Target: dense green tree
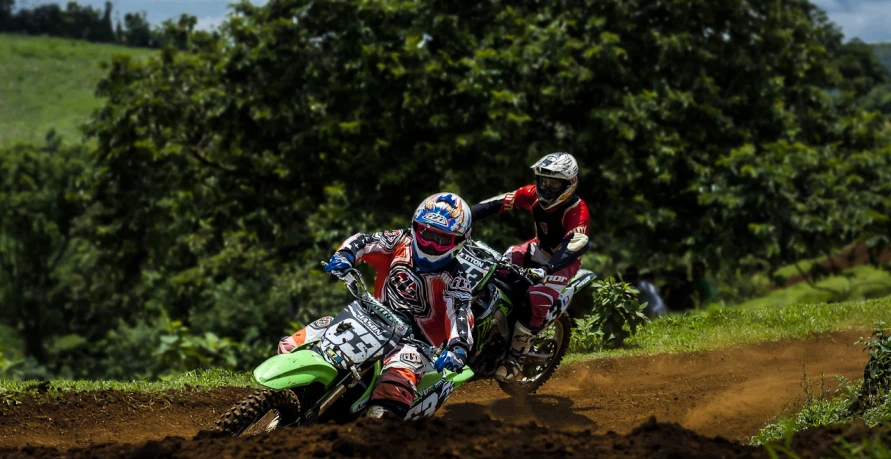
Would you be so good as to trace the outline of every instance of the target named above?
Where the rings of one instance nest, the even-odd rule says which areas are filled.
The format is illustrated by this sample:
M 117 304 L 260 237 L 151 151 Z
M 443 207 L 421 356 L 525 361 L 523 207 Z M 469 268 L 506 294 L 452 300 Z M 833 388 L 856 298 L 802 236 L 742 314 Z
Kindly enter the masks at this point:
M 182 369 L 208 364 L 250 366 L 292 327 L 283 318 L 304 322 L 343 303 L 345 293 L 317 268 L 341 241 L 354 232 L 406 226 L 414 206 L 429 193 L 451 189 L 473 202 L 530 182 L 529 164 L 549 151 L 566 150 L 576 155 L 582 165 L 579 192 L 591 205 L 592 256 L 665 267 L 692 253 L 720 267 L 754 256 L 772 268 L 860 237 L 880 244 L 888 231 L 891 155 L 880 115 L 856 110 L 853 97 L 879 81 L 860 46 L 845 46 L 837 29 L 808 1 L 605 0 L 537 2 L 489 1 L 469 5 L 434 2 L 272 0 L 260 8 L 243 1 L 218 35 L 194 31 L 195 19 L 185 16 L 154 37 L 143 15 L 126 16 L 127 42 L 166 45 L 157 57 L 139 61 L 117 57 L 97 92 L 108 101 L 92 118 L 86 130 L 96 146 L 73 196 L 82 212 L 70 225 L 85 244 L 69 261 L 77 275 L 64 278 L 66 322 L 56 331 L 99 346 L 68 345 L 69 371 L 77 375 L 156 375 L 164 369 L 145 361 L 156 358 Z M 532 235 L 527 216 L 509 215 L 475 226 L 473 235 L 502 248 Z
M 19 329 L 25 340 L 25 355 L 45 363 L 47 338 L 58 334 L 60 330 L 53 327 L 63 323 L 69 294 L 64 280 L 65 270 L 64 263 L 76 246 L 73 220 L 83 211 L 80 202 L 73 196 L 76 180 L 83 168 L 83 150 L 78 147 L 60 148 L 58 143 L 50 143 L 48 148 L 21 146 L 3 150 L 0 155 L 0 234 L 0 306 L 7 323 Z
M 148 47 L 154 47 L 155 43 L 153 39 L 152 30 L 144 12 L 138 13 L 127 13 L 124 17 L 124 33 L 123 38 L 119 37 L 123 42 L 131 46 Z
M 820 11 L 805 1 L 711 3 L 694 0 L 516 3 L 486 2 L 467 7 L 422 2 L 273 0 L 261 8 L 244 3 L 223 30 L 224 39 L 191 53 L 167 52 L 145 65 L 119 59 L 99 91 L 110 103 L 98 113 L 89 132 L 99 142 L 95 158 L 102 172 L 94 182 L 103 237 L 126 242 L 121 265 L 134 267 L 131 276 L 158 270 L 157 285 L 142 292 L 163 292 L 177 314 L 214 310 L 213 293 L 228 282 L 275 285 L 271 272 L 315 262 L 353 229 L 379 229 L 405 220 L 418 199 L 440 189 L 454 189 L 472 201 L 525 184 L 530 178 L 527 164 L 551 150 L 571 150 L 582 161 L 582 194 L 592 204 L 592 232 L 596 251 L 619 253 L 619 247 L 637 259 L 672 258 L 691 250 L 714 261 L 734 261 L 751 254 L 767 257 L 774 265 L 857 233 L 883 205 L 867 198 L 876 194 L 868 179 L 886 173 L 879 119 L 863 118 L 845 101 L 834 102 L 824 91 L 842 81 L 826 44 L 843 48 L 813 17 Z M 846 162 L 860 154 L 873 161 L 873 168 L 857 167 L 841 177 L 862 184 L 849 192 L 828 187 L 820 200 L 807 201 L 810 188 L 797 190 L 803 202 L 776 202 L 778 213 L 791 206 L 838 216 L 838 222 L 806 227 L 785 222 L 772 231 L 762 200 L 737 196 L 742 179 L 750 191 L 818 183 L 844 175 Z M 505 220 L 519 229 L 499 233 L 484 224 L 476 233 L 506 244 L 529 235 L 516 218 Z M 317 233 L 305 227 L 328 205 L 341 208 Z M 771 173 L 748 173 L 755 168 L 785 165 Z M 769 214 L 779 220 L 796 218 L 793 214 Z
M 878 58 L 871 47 L 858 39 L 854 39 L 844 45 L 836 57 L 836 65 L 843 78 L 840 85 L 840 89 L 853 92 L 855 97 L 863 96 L 875 87 L 884 83 L 889 77 L 889 71 Z

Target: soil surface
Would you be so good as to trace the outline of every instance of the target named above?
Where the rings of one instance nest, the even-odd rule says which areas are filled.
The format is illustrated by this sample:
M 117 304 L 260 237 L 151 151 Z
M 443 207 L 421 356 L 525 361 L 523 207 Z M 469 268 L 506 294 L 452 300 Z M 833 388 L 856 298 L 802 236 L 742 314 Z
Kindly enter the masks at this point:
M 387 449 L 388 456 L 415 457 L 422 451 L 429 457 L 579 456 L 636 457 L 767 457 L 763 450 L 744 446 L 747 438 L 799 396 L 804 373 L 818 381 L 825 372 L 827 384 L 834 387 L 833 375 L 860 378 L 868 355 L 852 343 L 869 331 L 817 335 L 805 340 L 761 344 L 718 351 L 607 359 L 564 366 L 536 395 L 510 399 L 493 382 L 474 382 L 460 388 L 435 419 L 405 424 L 364 420 L 343 426 L 323 425 L 301 430 L 299 436 L 288 430 L 246 439 L 217 438 L 205 432 L 226 409 L 250 393 L 251 389 L 229 388 L 210 391 L 186 391 L 157 395 L 110 392 L 64 393 L 59 400 L 21 399 L 19 405 L 0 404 L 0 456 L 149 457 L 242 457 L 266 454 L 276 456 L 371 457 Z M 796 438 L 796 448 L 805 457 L 819 457 L 840 434 L 855 439 L 872 432 L 862 427 L 811 430 Z M 396 452 L 393 445 L 405 446 Z

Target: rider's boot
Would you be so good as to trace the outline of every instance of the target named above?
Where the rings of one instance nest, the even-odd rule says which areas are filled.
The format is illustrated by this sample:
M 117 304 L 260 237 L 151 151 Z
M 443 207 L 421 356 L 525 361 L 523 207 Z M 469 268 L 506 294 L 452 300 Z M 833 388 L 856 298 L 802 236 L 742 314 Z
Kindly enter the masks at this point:
M 366 412 L 365 417 L 371 418 L 394 419 L 398 419 L 397 415 L 392 412 L 384 407 L 379 405 L 375 405 L 370 407 Z
M 531 330 L 517 321 L 514 328 L 511 349 L 507 357 L 502 363 L 496 371 L 494 378 L 499 381 L 505 382 L 514 380 L 520 373 L 522 361 L 531 348 L 531 341 L 534 336 Z

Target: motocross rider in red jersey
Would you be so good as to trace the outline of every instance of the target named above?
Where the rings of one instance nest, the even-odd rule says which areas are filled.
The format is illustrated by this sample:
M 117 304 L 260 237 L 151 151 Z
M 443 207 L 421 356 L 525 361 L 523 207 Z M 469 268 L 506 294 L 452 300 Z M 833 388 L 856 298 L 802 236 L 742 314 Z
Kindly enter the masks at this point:
M 374 295 L 411 323 L 417 337 L 437 347 L 447 342 L 447 347 L 432 364 L 414 345 L 399 345 L 385 357 L 379 382 L 372 395 L 366 417 L 392 415 L 400 419 L 405 418 L 417 393 L 417 386 L 424 374 L 432 369 L 459 371 L 464 367 L 473 343 L 471 332 L 474 320 L 470 305 L 472 292 L 479 280 L 470 271 L 474 268 L 457 256 L 470 236 L 472 219 L 469 205 L 456 194 L 438 193 L 426 198 L 415 211 L 411 229 L 387 231 L 370 234 L 358 233 L 346 240 L 335 253 L 326 267 L 326 272 L 350 269 L 358 260 L 371 264 L 377 272 Z M 280 342 L 278 353 L 287 353 L 304 342 L 316 339 L 323 334 L 332 318 L 324 317 Z
M 529 351 L 532 338 L 540 331 L 547 313 L 559 296 L 562 290 L 578 271 L 581 265 L 581 257 L 589 248 L 588 235 L 589 215 L 586 203 L 574 193 L 578 183 L 578 163 L 572 155 L 562 152 L 546 155 L 531 167 L 536 175 L 536 183 L 482 202 L 472 207 L 472 215 L 477 221 L 492 215 L 519 208 L 530 212 L 534 215 L 536 236 L 531 240 L 512 247 L 506 252 L 512 263 L 529 268 L 528 274 L 538 282 L 528 289 L 526 298 L 530 307 L 526 316 L 522 316 L 515 326 L 509 357 L 496 371 L 495 378 L 501 381 L 514 380 L 519 373 L 522 360 Z

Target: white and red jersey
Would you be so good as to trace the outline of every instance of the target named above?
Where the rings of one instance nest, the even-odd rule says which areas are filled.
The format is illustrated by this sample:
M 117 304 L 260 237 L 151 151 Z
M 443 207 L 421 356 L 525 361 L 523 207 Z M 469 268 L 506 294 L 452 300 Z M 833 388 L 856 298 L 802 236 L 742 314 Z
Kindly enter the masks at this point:
M 475 221 L 499 213 L 516 209 L 523 209 L 531 212 L 535 220 L 535 240 L 540 248 L 549 256 L 548 271 L 554 272 L 568 265 L 578 258 L 588 249 L 589 215 L 586 203 L 575 194 L 558 206 L 546 211 L 539 203 L 536 186 L 532 184 L 482 202 L 472 207 L 472 216 Z
M 468 267 L 457 258 L 441 271 L 426 273 L 419 272 L 413 265 L 411 234 L 409 230 L 396 230 L 369 234 L 357 233 L 343 243 L 337 252 L 350 254 L 355 261 L 362 260 L 371 265 L 377 273 L 373 295 L 407 317 L 413 317 L 416 326 L 431 345 L 439 346 L 447 342 L 449 347 L 457 345 L 469 352 L 473 344 L 471 333 L 474 321 L 470 305 L 476 276 L 468 275 Z

